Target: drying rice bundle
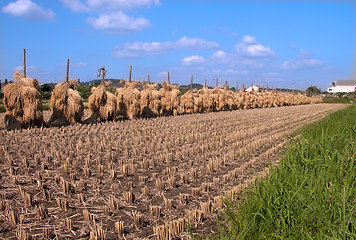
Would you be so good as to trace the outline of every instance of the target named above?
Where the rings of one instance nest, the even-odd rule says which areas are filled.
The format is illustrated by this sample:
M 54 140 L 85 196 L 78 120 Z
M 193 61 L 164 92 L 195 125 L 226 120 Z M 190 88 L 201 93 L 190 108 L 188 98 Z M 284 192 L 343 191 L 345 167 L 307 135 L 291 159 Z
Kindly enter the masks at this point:
M 227 110 L 228 107 L 226 103 L 226 98 L 225 89 L 222 89 L 220 84 L 219 86 L 213 89 L 212 92 L 213 99 L 215 100 L 216 104 L 216 110 L 218 111 L 222 111 Z
M 268 108 L 273 107 L 273 97 L 272 92 L 266 91 L 265 91 L 262 93 L 263 103 L 262 107 L 264 108 Z
M 157 84 L 149 84 L 145 82 L 142 83 L 144 89 L 141 91 L 140 98 L 140 108 L 141 116 L 148 117 L 152 117 L 159 116 L 162 107 L 161 102 L 161 96 L 162 98 L 161 92 L 157 90 Z
M 213 105 L 212 98 L 210 96 L 209 90 L 205 85 L 202 89 L 198 90 L 198 93 L 202 101 L 202 112 L 209 112 L 213 111 Z
M 217 86 L 219 87 L 215 87 L 215 88 L 210 90 L 210 97 L 213 107 L 213 111 L 220 111 L 220 102 L 222 99 L 220 98 L 221 92 L 222 88 L 221 90 L 221 85 Z
M 88 104 L 90 111 L 91 109 L 92 114 L 89 119 L 95 120 L 99 119 L 101 121 L 108 121 L 115 120 L 117 111 L 117 101 L 115 95 L 108 91 L 107 88 L 112 83 L 108 82 L 102 82 L 98 87 L 94 87 L 91 89 L 92 93 L 89 97 L 88 100 Z
M 118 114 L 125 118 L 133 119 L 139 117 L 140 115 L 141 108 L 140 107 L 140 91 L 138 88 L 140 83 L 136 81 L 132 82 L 121 80 L 123 81 L 120 82 L 125 84 L 123 88 L 120 88 L 116 91 L 118 107 Z
M 166 83 L 164 80 L 162 83 L 162 88 L 160 89 L 161 97 L 162 95 L 161 101 L 162 107 L 161 111 L 161 115 L 168 116 L 166 115 L 171 115 L 175 116 L 178 115 L 178 109 L 180 104 L 179 95 L 180 90 L 179 92 L 178 86 Z
M 50 108 L 52 112 L 52 115 L 48 123 L 51 123 L 56 120 L 57 121 L 73 124 L 76 122 L 81 122 L 83 116 L 84 110 L 84 106 L 80 95 L 76 88 L 78 85 L 78 80 L 73 79 L 57 84 L 52 92 L 51 97 L 49 103 Z
M 253 101 L 253 97 L 252 93 L 248 92 L 246 92 L 244 105 L 244 109 L 251 109 L 252 107 Z
M 181 110 L 184 113 L 194 113 L 194 100 L 193 91 L 191 90 L 189 90 L 181 96 L 180 104 Z
M 11 129 L 25 127 L 41 126 L 43 122 L 42 96 L 38 90 L 39 88 L 39 83 L 36 79 L 32 79 L 24 76 L 15 71 L 14 78 L 16 82 L 5 85 L 3 90 L 4 94 L 5 120 L 5 125 L 7 129 Z
M 311 97 L 310 102 L 312 104 L 318 104 L 323 102 L 323 98 L 322 97 L 318 97 L 314 96 L 316 97 Z
M 201 95 L 199 94 L 197 89 L 194 89 L 193 92 L 193 100 L 194 104 L 193 109 L 193 113 L 200 113 L 204 112 L 203 105 L 203 100 Z
M 229 90 L 229 86 L 226 84 L 223 94 L 224 94 L 225 105 L 225 109 L 223 110 L 236 110 L 237 108 L 236 104 L 235 103 L 234 96 L 234 92 L 231 90 Z
M 258 92 L 252 91 L 248 94 L 250 95 L 251 108 L 258 108 L 258 96 L 257 98 Z

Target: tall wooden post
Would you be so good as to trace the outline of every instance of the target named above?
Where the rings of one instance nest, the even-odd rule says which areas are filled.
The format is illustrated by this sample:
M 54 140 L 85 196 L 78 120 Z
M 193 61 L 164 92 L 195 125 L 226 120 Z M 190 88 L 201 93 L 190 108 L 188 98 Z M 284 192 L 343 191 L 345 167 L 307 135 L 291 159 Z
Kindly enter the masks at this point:
M 236 81 L 236 93 L 238 90 L 238 81 Z
M 23 49 L 23 73 L 26 78 L 26 49 Z
M 228 85 L 228 82 L 226 80 L 225 83 L 225 87 L 224 85 L 225 89 Z
M 193 75 L 191 75 L 191 81 L 190 90 L 192 90 L 193 86 Z
M 67 64 L 66 77 L 66 82 L 68 82 L 69 78 L 69 57 L 67 60 Z
M 150 83 L 150 75 L 148 75 L 148 83 Z
M 102 84 L 104 84 L 105 72 L 105 66 L 103 66 L 101 70 L 102 72 L 102 81 L 101 79 Z
M 129 82 L 131 82 L 131 78 L 132 70 L 132 66 L 130 65 L 129 78 Z
M 218 87 L 218 78 L 216 78 L 216 87 Z
M 168 71 L 168 84 L 170 84 L 170 76 Z
M 204 86 L 206 89 L 207 85 L 207 79 L 205 79 Z

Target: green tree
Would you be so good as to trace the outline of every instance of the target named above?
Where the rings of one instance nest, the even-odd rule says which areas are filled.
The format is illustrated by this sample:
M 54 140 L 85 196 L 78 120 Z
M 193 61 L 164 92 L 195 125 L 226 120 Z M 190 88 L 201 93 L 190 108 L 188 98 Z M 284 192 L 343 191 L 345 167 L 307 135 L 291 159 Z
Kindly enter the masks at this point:
M 321 93 L 321 90 L 315 86 L 311 86 L 307 88 L 306 91 L 307 95 L 310 96 L 316 95 Z

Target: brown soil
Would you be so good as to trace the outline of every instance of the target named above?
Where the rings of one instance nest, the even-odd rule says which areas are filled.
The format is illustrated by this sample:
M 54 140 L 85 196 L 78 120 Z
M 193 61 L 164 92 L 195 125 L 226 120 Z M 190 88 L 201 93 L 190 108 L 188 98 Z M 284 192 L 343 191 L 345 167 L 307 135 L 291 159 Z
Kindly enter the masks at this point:
M 191 222 L 198 233 L 208 233 L 216 230 L 214 219 L 220 207 L 212 200 L 217 196 L 228 196 L 236 193 L 236 185 L 247 184 L 251 178 L 264 171 L 265 167 L 278 159 L 278 151 L 282 149 L 290 134 L 304 124 L 319 120 L 331 112 L 337 111 L 346 105 L 336 104 L 321 104 L 262 109 L 243 110 L 203 114 L 199 114 L 90 124 L 78 124 L 60 127 L 26 129 L 10 131 L 0 130 L 0 239 L 17 239 L 16 235 L 27 233 L 35 239 L 51 238 L 66 239 L 88 239 L 98 225 L 103 228 L 107 239 L 118 239 L 114 223 L 122 221 L 124 225 L 124 235 L 126 239 L 143 238 L 154 239 L 153 227 L 158 226 L 179 218 L 188 218 L 192 210 L 203 211 L 202 204 L 211 200 L 212 211 L 204 213 L 202 219 Z M 157 217 L 150 216 L 149 206 L 161 206 L 161 214 Z M 134 219 L 136 211 L 143 214 L 142 220 L 135 223 Z M 176 239 L 189 239 L 188 233 L 172 236 Z M 134 201 L 128 203 L 127 192 L 134 193 Z M 145 196 L 141 193 L 144 187 L 149 188 L 149 194 Z M 181 202 L 182 194 L 187 194 L 187 202 Z M 90 220 L 85 219 L 84 210 L 90 213 Z M 171 200 L 172 207 L 164 203 L 164 199 Z

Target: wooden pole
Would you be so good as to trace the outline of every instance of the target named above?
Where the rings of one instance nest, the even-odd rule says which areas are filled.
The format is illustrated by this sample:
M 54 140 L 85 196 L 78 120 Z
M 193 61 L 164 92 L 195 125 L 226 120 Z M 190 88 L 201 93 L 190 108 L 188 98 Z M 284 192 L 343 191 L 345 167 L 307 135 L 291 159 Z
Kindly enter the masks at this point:
M 191 75 L 191 83 L 190 90 L 192 90 L 193 86 L 193 75 Z
M 23 73 L 26 78 L 26 49 L 23 49 Z
M 204 87 L 206 88 L 207 86 L 207 79 L 205 79 Z
M 105 70 L 105 66 L 103 66 L 101 70 L 102 72 L 102 83 L 104 84 Z
M 70 81 L 69 80 L 69 57 L 67 60 L 67 64 L 66 77 L 66 82 Z
M 226 88 L 228 84 L 226 80 L 225 82 L 225 86 L 224 87 Z
M 168 71 L 168 84 L 170 84 L 170 76 Z
M 131 82 L 131 78 L 132 70 L 132 66 L 130 65 L 129 78 L 129 82 Z
M 218 78 L 216 78 L 216 87 L 218 87 Z
M 150 83 L 150 75 L 148 75 L 148 83 Z
M 238 90 L 238 81 L 236 81 L 236 93 Z

